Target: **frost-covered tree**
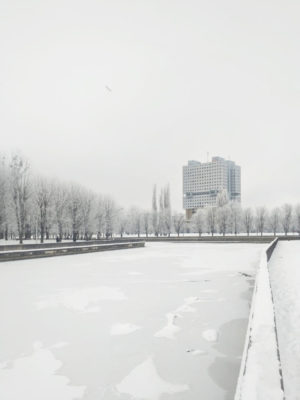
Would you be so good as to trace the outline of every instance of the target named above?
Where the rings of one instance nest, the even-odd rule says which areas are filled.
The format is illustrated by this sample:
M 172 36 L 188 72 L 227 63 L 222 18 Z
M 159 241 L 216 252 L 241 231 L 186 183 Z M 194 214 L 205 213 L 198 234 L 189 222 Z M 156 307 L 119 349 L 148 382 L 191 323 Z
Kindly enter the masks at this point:
M 152 201 L 152 226 L 155 236 L 158 236 L 159 234 L 158 217 L 157 198 L 156 186 L 155 184 L 153 188 Z
M 171 206 L 170 193 L 170 189 L 169 185 L 166 185 L 163 192 L 164 196 L 163 212 L 164 222 L 164 228 L 166 233 L 170 238 L 170 236 L 172 229 L 172 221 Z
M 217 221 L 217 208 L 215 207 L 210 206 L 206 208 L 206 220 L 208 232 L 209 232 L 213 237 L 216 231 Z
M 248 236 L 249 236 L 250 233 L 252 229 L 253 223 L 253 213 L 251 208 L 246 208 L 243 212 L 243 217 L 242 215 L 243 220 L 243 224 L 245 228 L 245 230 Z
M 192 215 L 192 225 L 194 229 L 195 229 L 199 236 L 200 237 L 204 231 L 205 227 L 205 222 L 204 213 L 203 209 L 198 209 L 196 213 Z
M 63 238 L 63 236 L 68 236 L 68 225 L 67 212 L 68 190 L 65 184 L 58 183 L 53 184 L 53 216 L 54 222 L 57 228 L 56 232 L 60 242 Z
M 256 210 L 256 225 L 257 233 L 258 231 L 261 235 L 262 237 L 265 228 L 267 217 L 267 211 L 265 207 L 258 207 Z
M 230 211 L 230 223 L 232 234 L 233 232 L 236 236 L 238 234 L 241 226 L 241 222 L 242 212 L 241 207 L 239 203 L 235 201 L 231 201 L 229 205 Z
M 227 190 L 224 189 L 218 193 L 216 200 L 217 207 L 222 207 L 228 204 L 229 202 L 228 194 Z
M 104 199 L 104 213 L 105 231 L 105 235 L 106 239 L 112 237 L 114 231 L 114 227 L 116 215 L 117 212 L 115 203 L 111 197 L 107 196 Z
M 122 238 L 124 234 L 128 228 L 128 216 L 125 214 L 123 209 L 119 209 L 117 215 L 117 231 L 121 238 Z
M 278 208 L 274 208 L 271 212 L 269 218 L 269 224 L 272 231 L 274 235 L 275 237 L 278 231 L 279 224 L 280 218 L 280 209 Z
M 8 180 L 8 172 L 6 160 L 5 156 L 0 155 L 0 239 L 3 238 L 8 241 L 9 212 L 9 203 Z
M 71 223 L 72 239 L 75 242 L 78 238 L 79 240 L 79 234 L 82 222 L 82 189 L 80 186 L 76 185 L 72 185 L 69 190 L 67 206 L 69 218 Z
M 263 234 L 265 229 L 268 216 L 268 215 L 266 207 L 258 207 L 256 210 L 256 216 L 255 220 L 256 224 L 256 228 L 257 232 L 259 232 L 262 237 Z
M 81 196 L 81 203 L 82 225 L 82 231 L 84 240 L 90 240 L 92 237 L 92 230 L 93 225 L 92 220 L 93 215 L 92 215 L 94 203 L 95 198 L 93 193 L 91 191 L 83 190 Z
M 129 211 L 129 217 L 130 231 L 131 233 L 140 237 L 142 228 L 143 216 L 143 214 L 139 208 L 135 207 L 131 207 L 131 208 Z
M 43 244 L 46 233 L 47 225 L 49 228 L 49 209 L 51 205 L 52 195 L 52 186 L 50 182 L 44 178 L 38 177 L 34 183 L 34 193 L 35 203 L 38 211 L 37 214 L 37 220 L 39 225 L 40 233 L 40 242 Z
M 12 157 L 10 164 L 10 184 L 11 196 L 13 201 L 19 239 L 19 241 L 22 245 L 25 234 L 26 221 L 28 206 L 28 202 L 30 197 L 29 162 L 19 155 L 17 154 Z
M 228 228 L 230 217 L 230 209 L 227 204 L 225 204 L 217 209 L 217 220 L 220 232 L 224 237 L 226 233 Z
M 291 223 L 292 219 L 292 206 L 289 204 L 284 204 L 281 211 L 281 222 L 285 235 L 287 235 L 290 230 Z
M 165 227 L 164 208 L 164 196 L 163 189 L 161 189 L 159 197 L 159 204 L 158 223 L 158 230 L 160 235 L 165 234 Z
M 296 232 L 300 235 L 300 204 L 298 204 L 295 206 L 294 215 L 294 223 Z
M 173 223 L 175 231 L 176 232 L 178 237 L 179 237 L 180 233 L 181 233 L 184 226 L 184 215 L 182 214 L 175 214 L 173 217 Z
M 4 164 L 2 160 L 0 160 L 0 238 L 1 240 L 4 236 L 4 230 L 5 212 L 5 181 Z
M 150 228 L 150 213 L 146 211 L 144 212 L 143 213 L 143 218 L 144 230 L 146 237 L 148 237 Z
M 105 217 L 104 198 L 101 196 L 99 194 L 96 200 L 95 211 L 96 226 L 97 234 L 97 239 L 99 239 L 104 235 L 105 229 Z

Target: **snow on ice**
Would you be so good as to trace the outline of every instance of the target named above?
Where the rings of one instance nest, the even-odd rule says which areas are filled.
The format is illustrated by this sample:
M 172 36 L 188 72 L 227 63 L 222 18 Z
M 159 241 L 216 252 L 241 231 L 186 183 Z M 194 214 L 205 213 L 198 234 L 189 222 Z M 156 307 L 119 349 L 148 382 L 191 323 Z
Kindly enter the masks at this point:
M 150 357 L 135 368 L 116 386 L 118 391 L 121 393 L 129 394 L 132 398 L 136 399 L 155 400 L 159 400 L 163 394 L 173 394 L 186 391 L 190 388 L 185 384 L 177 384 L 168 382 L 162 379 L 159 375 L 152 358 Z
M 239 273 L 255 274 L 263 246 L 256 244 L 240 244 L 148 243 L 144 249 L 134 249 L 117 252 L 97 253 L 2 263 L 0 267 L 0 313 L 2 317 L 0 363 L 0 399 L 18 400 L 24 398 L 32 400 L 49 399 L 68 400 L 79 398 L 93 400 L 149 399 L 161 400 L 165 397 L 188 400 L 198 400 L 205 393 L 206 399 L 222 400 L 233 398 L 240 360 L 222 341 L 223 327 L 235 326 L 234 321 L 248 318 L 252 287 L 248 279 Z M 212 327 L 220 336 L 217 343 L 205 340 L 201 334 Z M 242 350 L 244 344 L 246 328 L 232 332 Z M 32 350 L 32 344 L 38 340 L 44 344 Z M 44 386 L 42 394 L 38 379 Z M 29 375 L 25 381 L 25 369 Z

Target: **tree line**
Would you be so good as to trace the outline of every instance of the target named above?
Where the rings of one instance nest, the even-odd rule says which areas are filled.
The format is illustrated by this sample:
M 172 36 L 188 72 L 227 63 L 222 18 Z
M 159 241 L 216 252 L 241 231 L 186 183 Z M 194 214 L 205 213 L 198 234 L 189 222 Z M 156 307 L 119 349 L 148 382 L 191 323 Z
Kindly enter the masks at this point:
M 249 208 L 242 208 L 240 204 L 233 201 L 229 201 L 225 192 L 221 192 L 217 198 L 217 206 L 200 209 L 192 216 L 190 226 L 193 232 L 197 232 L 201 236 L 204 232 L 211 235 L 218 234 L 224 235 L 229 234 L 237 235 L 242 234 L 248 235 L 253 234 L 261 235 L 268 233 L 272 235 L 294 233 L 300 234 L 300 204 L 293 206 L 290 204 L 284 204 L 283 206 L 274 208 L 269 210 L 265 207 Z
M 59 241 L 66 239 L 76 240 L 81 239 L 89 240 L 93 237 L 99 238 L 112 236 L 114 229 L 114 224 L 118 211 L 117 205 L 111 197 L 97 194 L 75 183 L 63 183 L 32 174 L 30 170 L 30 164 L 26 159 L 16 153 L 8 160 L 2 156 L 0 168 L 0 239 L 18 239 L 21 244 L 24 239 L 38 239 L 43 243 L 45 239 L 55 238 Z
M 279 232 L 296 232 L 300 235 L 300 205 L 293 206 L 287 203 L 279 208 L 268 211 L 266 207 L 250 208 L 241 208 L 240 204 L 235 202 L 229 202 L 225 190 L 217 196 L 217 206 L 199 209 L 188 222 L 183 213 L 172 212 L 171 205 L 171 198 L 169 184 L 162 188 L 158 193 L 156 184 L 153 189 L 151 209 L 143 210 L 137 207 L 126 209 L 119 206 L 111 196 L 95 193 L 76 183 L 63 183 L 32 174 L 29 162 L 19 154 L 15 154 L 9 159 L 3 156 L 0 163 L 0 239 L 18 239 L 21 244 L 25 238 L 38 240 L 42 243 L 46 240 L 56 238 L 57 241 L 68 240 L 85 240 L 109 238 L 116 234 L 122 238 L 125 234 L 139 236 L 143 235 L 168 236 L 174 233 L 178 235 L 185 233 L 196 233 L 200 236 L 205 233 L 210 235 L 221 234 L 236 234 L 244 233 L 248 235 L 252 233 L 262 234 L 268 232 L 275 235 Z
M 45 240 L 54 239 L 58 241 L 67 240 L 86 240 L 108 238 L 117 235 L 123 237 L 125 233 L 139 236 L 143 234 L 170 235 L 172 231 L 172 220 L 170 202 L 170 191 L 168 186 L 162 189 L 157 200 L 155 187 L 152 201 L 153 211 L 143 210 L 137 207 L 131 207 L 126 210 L 116 203 L 111 196 L 99 194 L 87 189 L 81 185 L 74 183 L 65 183 L 43 177 L 32 173 L 28 160 L 19 154 L 15 154 L 10 158 L 0 156 L 0 239 L 18 239 L 21 244 L 25 240 L 31 239 L 40 240 L 41 244 Z

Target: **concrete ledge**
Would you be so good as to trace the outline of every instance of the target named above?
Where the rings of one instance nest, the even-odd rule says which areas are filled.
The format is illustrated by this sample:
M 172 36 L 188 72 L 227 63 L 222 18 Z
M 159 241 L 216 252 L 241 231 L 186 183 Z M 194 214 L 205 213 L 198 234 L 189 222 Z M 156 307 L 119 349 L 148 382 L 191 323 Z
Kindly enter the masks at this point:
M 99 245 L 115 243 L 141 242 L 145 241 L 141 238 L 117 238 L 115 239 L 111 239 L 107 240 L 105 239 L 85 241 L 79 241 L 75 242 L 71 241 L 60 242 L 58 243 L 54 242 L 50 243 L 44 242 L 46 243 L 30 243 L 22 244 L 4 245 L 0 245 L 0 252 L 5 251 L 17 250 L 38 249 L 52 248 L 69 247 L 78 247 L 94 245 Z
M 144 238 L 145 241 L 152 242 L 195 242 L 216 243 L 270 243 L 275 238 L 272 236 L 200 236 L 202 237 L 194 236 L 181 236 L 179 237 L 152 237 Z
M 219 235 L 215 236 L 187 236 L 155 237 L 147 237 L 143 236 L 139 237 L 131 237 L 95 240 L 87 241 L 51 243 L 32 243 L 24 244 L 0 245 L 0 252 L 5 251 L 17 250 L 36 249 L 67 247 L 80 247 L 84 245 L 88 246 L 93 245 L 116 243 L 141 242 L 194 242 L 217 243 L 270 243 L 274 240 L 274 236 L 269 235 L 267 236 L 236 236 L 232 235 L 222 236 Z M 278 240 L 300 240 L 300 236 L 290 235 L 287 236 L 282 235 L 278 236 Z
M 195 242 L 218 243 L 272 243 L 275 239 L 282 240 L 300 240 L 300 236 L 292 235 L 280 235 L 276 237 L 273 235 L 262 235 L 264 236 L 256 235 L 251 236 L 243 235 L 227 235 L 223 236 L 219 235 L 213 236 L 190 236 L 186 235 L 177 237 L 178 236 L 164 237 L 144 237 L 141 239 L 150 242 Z
M 64 243 L 64 247 L 58 247 L 39 249 L 32 249 L 14 250 L 4 251 L 0 252 L 0 262 L 22 260 L 36 258 L 49 257 L 66 255 L 79 254 L 91 252 L 96 252 L 117 250 L 144 247 L 146 242 L 140 241 L 138 242 L 109 243 L 104 244 L 88 245 L 68 246 Z
M 256 277 L 245 344 L 235 396 L 235 400 L 284 400 L 284 387 L 283 383 L 281 365 L 277 334 L 275 313 L 271 286 L 269 277 L 268 262 L 278 241 L 278 237 L 269 245 L 263 253 Z

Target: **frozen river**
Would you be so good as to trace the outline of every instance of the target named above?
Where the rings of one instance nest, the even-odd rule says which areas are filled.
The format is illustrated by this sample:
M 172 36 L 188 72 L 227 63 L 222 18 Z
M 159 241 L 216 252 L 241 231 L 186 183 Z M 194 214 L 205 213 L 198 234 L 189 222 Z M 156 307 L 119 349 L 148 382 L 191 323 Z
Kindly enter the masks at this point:
M 238 374 L 247 325 L 255 272 L 264 244 L 147 243 L 145 248 L 4 263 L 0 264 L 0 398 L 4 400 L 69 400 L 73 399 L 102 400 L 232 400 Z

